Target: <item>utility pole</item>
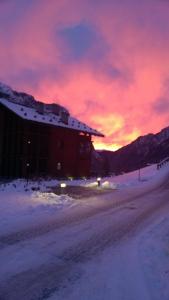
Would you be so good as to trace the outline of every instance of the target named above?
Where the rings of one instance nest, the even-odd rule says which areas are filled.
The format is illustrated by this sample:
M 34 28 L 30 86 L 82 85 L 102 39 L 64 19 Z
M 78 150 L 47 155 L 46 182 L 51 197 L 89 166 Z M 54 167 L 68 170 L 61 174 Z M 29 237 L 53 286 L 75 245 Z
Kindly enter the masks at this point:
M 140 143 L 140 139 L 138 139 L 137 151 L 138 155 L 138 161 L 139 165 L 138 174 L 138 181 L 141 181 L 141 160 L 142 162 L 141 158 L 141 154 Z
M 27 184 L 28 186 L 29 175 L 30 163 L 27 163 L 26 166 L 26 170 L 27 180 Z
M 141 181 L 141 168 L 139 166 L 138 175 L 138 180 Z

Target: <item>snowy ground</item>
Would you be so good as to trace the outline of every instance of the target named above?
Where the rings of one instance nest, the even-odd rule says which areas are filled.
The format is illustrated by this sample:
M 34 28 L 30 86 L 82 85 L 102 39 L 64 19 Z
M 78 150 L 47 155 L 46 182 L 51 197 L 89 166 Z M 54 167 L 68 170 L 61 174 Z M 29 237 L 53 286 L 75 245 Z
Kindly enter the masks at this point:
M 22 226 L 36 222 L 39 222 L 45 218 L 49 218 L 54 217 L 59 214 L 64 214 L 69 210 L 75 209 L 78 206 L 98 205 L 103 199 L 98 199 L 98 197 L 93 197 L 82 199 L 81 201 L 73 198 L 68 195 L 64 195 L 64 190 L 63 195 L 59 195 L 49 192 L 51 186 L 56 186 L 60 183 L 56 180 L 33 182 L 29 181 L 28 184 L 23 180 L 17 180 L 9 183 L 3 184 L 0 185 L 0 217 L 1 223 L 0 230 L 0 234 L 14 230 Z M 157 170 L 156 165 L 152 165 L 141 170 L 141 181 L 138 180 L 138 171 L 136 171 L 118 176 L 106 178 L 102 178 L 101 183 L 101 190 L 105 190 L 110 187 L 115 192 L 124 189 L 132 187 L 144 189 L 153 185 L 165 175 L 168 169 L 167 166 L 158 171 Z M 67 185 L 77 185 L 90 187 L 97 190 L 97 178 L 89 180 L 81 180 L 65 181 Z M 41 191 L 32 191 L 32 188 L 35 189 L 39 187 Z M 103 197 L 107 200 L 110 197 Z
M 71 300 L 102 300 L 106 299 L 121 300 L 169 300 L 169 294 L 169 219 L 168 215 L 169 205 L 169 184 L 166 180 L 169 172 L 169 165 L 157 171 L 154 165 L 141 170 L 141 181 L 138 181 L 138 171 L 111 178 L 102 179 L 102 183 L 109 181 L 100 188 L 105 189 L 112 187 L 112 192 L 88 198 L 74 199 L 66 195 L 58 196 L 50 192 L 44 193 L 50 186 L 57 185 L 57 181 L 40 183 L 40 191 L 32 191 L 32 186 L 37 187 L 37 183 L 30 183 L 27 187 L 23 181 L 15 182 L 0 187 L 0 218 L 1 222 L 0 235 L 0 299 L 5 300 L 41 300 L 45 299 L 54 300 L 66 299 Z M 95 180 L 85 181 L 68 182 L 73 185 L 94 185 Z
M 168 285 L 169 277 L 169 218 L 164 212 L 164 219 L 135 238 L 126 243 L 109 248 L 95 258 L 79 268 L 76 274 L 74 276 L 79 280 L 73 279 L 71 285 L 53 294 L 48 300 L 58 300 L 65 299 L 69 300 L 80 299 L 86 300 L 90 299 L 95 300 L 113 299 L 118 300 L 162 300 L 169 300 L 169 289 Z

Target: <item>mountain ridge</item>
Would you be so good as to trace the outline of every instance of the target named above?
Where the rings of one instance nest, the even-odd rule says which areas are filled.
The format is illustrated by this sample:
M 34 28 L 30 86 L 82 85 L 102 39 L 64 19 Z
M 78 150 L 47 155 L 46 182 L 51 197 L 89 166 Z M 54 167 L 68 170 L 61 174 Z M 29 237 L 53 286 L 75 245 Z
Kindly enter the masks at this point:
M 116 151 L 110 151 L 104 150 L 97 152 L 100 157 L 100 166 L 99 167 L 103 175 L 113 174 L 111 173 L 119 174 L 123 172 L 129 172 L 137 169 L 142 168 L 149 164 L 158 163 L 169 155 L 169 126 L 162 129 L 161 131 L 154 134 L 150 133 L 143 136 L 140 136 L 129 144 L 124 146 Z M 96 162 L 95 164 L 96 169 L 97 171 Z

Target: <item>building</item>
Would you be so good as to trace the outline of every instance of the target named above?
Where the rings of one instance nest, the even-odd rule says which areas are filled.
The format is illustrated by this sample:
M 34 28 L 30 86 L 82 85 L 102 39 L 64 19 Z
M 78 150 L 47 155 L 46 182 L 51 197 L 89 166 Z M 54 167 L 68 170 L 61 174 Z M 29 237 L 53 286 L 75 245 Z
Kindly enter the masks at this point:
M 103 136 L 102 134 L 74 118 L 70 116 L 69 112 L 62 106 L 55 104 L 44 104 L 36 100 L 31 96 L 24 93 L 18 93 L 1 84 L 0 87 L 0 177 L 11 178 L 48 176 L 57 177 L 75 177 L 90 176 L 90 170 L 92 145 L 91 136 Z

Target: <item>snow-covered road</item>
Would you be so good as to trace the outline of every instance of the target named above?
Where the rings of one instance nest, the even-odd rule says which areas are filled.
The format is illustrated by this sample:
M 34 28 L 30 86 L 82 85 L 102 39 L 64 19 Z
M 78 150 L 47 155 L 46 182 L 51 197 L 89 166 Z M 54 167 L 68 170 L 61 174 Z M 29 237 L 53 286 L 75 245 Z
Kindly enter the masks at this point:
M 82 209 L 78 208 L 64 216 L 62 215 L 57 218 L 48 219 L 34 227 L 28 227 L 21 230 L 0 236 L 0 259 L 1 263 L 0 276 L 0 300 L 13 300 L 68 299 L 72 300 L 81 299 L 88 300 L 103 299 L 126 300 L 169 299 L 169 295 L 163 287 L 168 276 L 161 281 L 161 274 L 151 275 L 152 267 L 149 259 L 147 264 L 146 259 L 151 253 L 152 242 L 146 249 L 146 246 L 153 236 L 154 228 L 166 219 L 169 208 L 169 181 L 167 176 L 163 182 L 143 190 L 131 188 L 126 190 L 116 191 L 104 196 L 106 200 Z

